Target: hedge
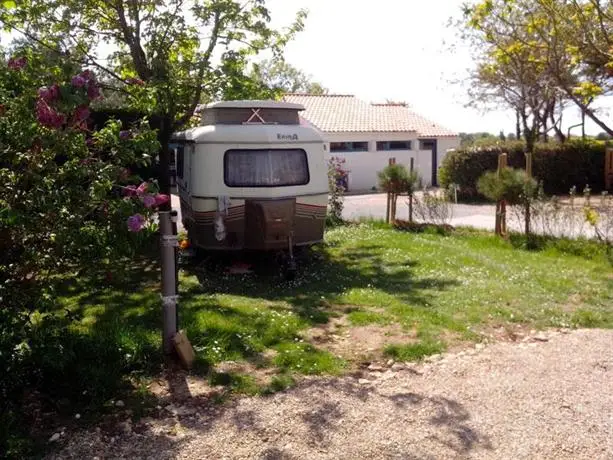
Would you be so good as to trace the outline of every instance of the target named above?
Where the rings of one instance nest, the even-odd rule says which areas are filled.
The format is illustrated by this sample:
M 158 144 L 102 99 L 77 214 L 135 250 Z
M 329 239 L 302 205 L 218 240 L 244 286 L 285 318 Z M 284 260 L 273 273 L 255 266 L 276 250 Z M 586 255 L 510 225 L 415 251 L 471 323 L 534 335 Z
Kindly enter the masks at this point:
M 542 182 L 545 193 L 552 195 L 561 195 L 568 194 L 571 187 L 576 186 L 579 193 L 588 184 L 594 193 L 604 190 L 605 143 L 591 140 L 560 143 L 537 144 L 533 158 L 533 174 L 536 179 Z M 489 147 L 456 150 L 447 154 L 442 164 L 439 177 L 442 186 L 459 185 L 458 196 L 464 199 L 484 199 L 477 191 L 477 181 L 487 170 L 496 170 L 498 162 L 498 155 L 503 152 L 508 153 L 508 166 L 515 168 L 525 169 L 524 143 L 520 142 L 508 142 Z

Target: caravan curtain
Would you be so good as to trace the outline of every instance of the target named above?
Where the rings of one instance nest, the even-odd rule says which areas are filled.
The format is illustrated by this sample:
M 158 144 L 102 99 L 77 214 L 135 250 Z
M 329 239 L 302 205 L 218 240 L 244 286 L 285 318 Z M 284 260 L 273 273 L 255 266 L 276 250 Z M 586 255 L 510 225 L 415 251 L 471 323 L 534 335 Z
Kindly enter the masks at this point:
M 251 150 L 230 150 L 225 153 L 224 162 L 224 179 L 227 186 L 232 187 L 274 187 L 304 185 L 309 184 L 309 174 L 307 156 L 305 151 L 301 149 L 255 149 Z

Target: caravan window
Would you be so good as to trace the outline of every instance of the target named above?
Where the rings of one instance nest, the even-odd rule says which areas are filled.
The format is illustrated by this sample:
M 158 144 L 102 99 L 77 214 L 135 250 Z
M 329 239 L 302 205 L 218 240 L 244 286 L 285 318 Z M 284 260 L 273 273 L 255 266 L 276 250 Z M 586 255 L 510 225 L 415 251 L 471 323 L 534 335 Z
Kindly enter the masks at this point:
M 310 182 L 307 157 L 306 151 L 299 149 L 242 149 L 240 150 L 229 150 L 225 153 L 224 162 L 224 180 L 226 185 L 230 187 L 271 187 L 305 185 Z
M 177 147 L 176 152 L 176 173 L 179 178 L 183 179 L 184 173 L 184 145 L 180 143 Z

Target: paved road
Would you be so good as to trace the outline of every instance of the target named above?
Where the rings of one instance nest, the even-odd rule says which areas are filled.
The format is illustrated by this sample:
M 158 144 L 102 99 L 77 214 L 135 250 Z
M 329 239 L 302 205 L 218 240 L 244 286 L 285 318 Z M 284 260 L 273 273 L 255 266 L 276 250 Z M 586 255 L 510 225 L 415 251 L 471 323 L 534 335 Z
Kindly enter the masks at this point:
M 352 220 L 356 220 L 362 217 L 372 217 L 384 220 L 386 212 L 386 194 L 370 194 L 368 195 L 354 195 L 345 197 L 343 215 L 345 219 Z M 450 224 L 454 226 L 469 226 L 482 229 L 490 230 L 494 230 L 495 210 L 495 206 L 491 205 L 473 205 L 460 204 L 456 205 L 452 205 L 453 209 L 452 218 Z M 398 199 L 397 208 L 397 219 L 408 219 L 408 207 L 405 203 L 407 199 L 405 196 Z

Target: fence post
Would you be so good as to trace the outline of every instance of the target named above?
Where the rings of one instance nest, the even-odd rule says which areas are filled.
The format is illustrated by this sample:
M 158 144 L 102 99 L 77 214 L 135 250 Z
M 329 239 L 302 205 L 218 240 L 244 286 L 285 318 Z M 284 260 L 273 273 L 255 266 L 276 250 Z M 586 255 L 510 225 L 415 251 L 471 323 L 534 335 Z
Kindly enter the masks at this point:
M 525 211 L 525 233 L 527 237 L 530 233 L 531 221 L 531 209 L 530 198 L 526 196 Z M 526 161 L 526 173 L 529 179 L 532 177 L 532 165 L 533 155 L 530 151 L 525 153 Z
M 613 189 L 613 148 L 607 147 L 605 151 L 605 190 L 609 190 Z
M 505 200 L 499 200 L 496 205 L 496 211 L 495 234 L 501 236 L 506 234 L 506 204 Z M 501 153 L 498 158 L 498 167 L 497 172 L 499 176 L 503 169 L 507 167 L 507 153 Z
M 386 223 L 390 223 L 391 213 L 391 205 L 392 207 L 391 198 L 391 194 L 388 190 L 387 195 L 386 218 Z M 389 158 L 388 161 L 388 166 L 390 166 L 396 163 L 396 159 L 394 158 Z

